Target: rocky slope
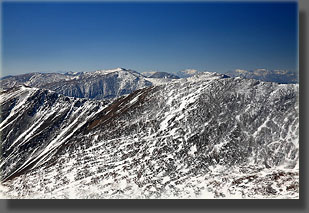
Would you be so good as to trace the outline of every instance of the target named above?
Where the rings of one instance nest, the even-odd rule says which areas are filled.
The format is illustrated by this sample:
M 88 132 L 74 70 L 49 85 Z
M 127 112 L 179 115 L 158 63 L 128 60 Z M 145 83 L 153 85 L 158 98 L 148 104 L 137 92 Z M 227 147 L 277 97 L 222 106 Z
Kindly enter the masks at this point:
M 96 114 L 107 102 L 106 101 L 96 102 L 83 99 L 79 99 L 63 96 L 48 90 L 43 90 L 23 86 L 19 86 L 1 93 L 1 124 L 0 124 L 2 148 L 1 169 L 1 179 L 3 180 L 18 173 L 28 169 L 38 163 L 42 156 L 49 156 L 56 150 L 58 146 L 66 141 L 81 126 L 90 118 Z
M 98 101 L 88 101 L 82 102 L 78 99 L 70 99 L 66 102 L 66 97 L 60 96 L 53 102 L 46 98 L 41 101 L 34 101 L 38 96 L 34 91 L 44 95 L 44 91 L 23 87 L 1 93 L 2 107 L 4 111 L 1 126 L 3 132 L 4 150 L 1 162 L 1 169 L 4 174 L 1 190 L 10 198 L 242 198 L 298 198 L 298 154 L 299 150 L 298 139 L 298 84 L 281 85 L 249 79 L 231 78 L 219 74 L 205 73 L 190 78 L 175 80 L 162 85 L 145 88 L 119 98 L 110 103 L 102 103 Z M 54 112 L 60 109 L 64 111 L 71 109 L 72 113 L 64 114 L 59 125 L 45 122 L 56 119 L 52 114 L 62 116 L 59 112 Z M 49 136 L 43 137 L 45 128 L 55 129 Z M 27 121 L 27 127 L 20 128 L 21 121 Z M 84 104 L 73 107 L 77 101 Z M 40 103 L 40 107 L 34 107 L 35 103 Z M 30 138 L 44 138 L 34 140 Z

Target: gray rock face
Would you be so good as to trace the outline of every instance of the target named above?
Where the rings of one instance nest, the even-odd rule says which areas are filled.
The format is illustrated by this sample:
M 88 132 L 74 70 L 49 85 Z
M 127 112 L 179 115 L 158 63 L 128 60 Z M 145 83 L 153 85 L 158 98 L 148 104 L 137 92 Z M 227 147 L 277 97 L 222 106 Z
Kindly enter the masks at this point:
M 250 79 L 228 78 L 218 74 L 205 73 L 191 78 L 181 79 L 162 85 L 138 90 L 127 96 L 123 96 L 106 105 L 96 101 L 77 104 L 78 99 L 72 99 L 66 104 L 64 96 L 53 102 L 46 98 L 42 101 L 32 101 L 40 97 L 29 88 L 10 91 L 1 94 L 5 113 L 1 123 L 5 150 L 11 150 L 2 157 L 1 169 L 8 179 L 3 184 L 7 189 L 6 194 L 12 197 L 69 198 L 73 195 L 78 198 L 160 198 L 164 197 L 187 198 L 231 197 L 235 196 L 263 198 L 273 197 L 293 198 L 298 197 L 298 130 L 299 126 L 298 103 L 298 85 L 294 84 L 283 85 L 258 81 Z M 74 110 L 70 115 L 63 114 L 59 127 L 41 141 L 29 139 L 42 136 L 41 130 L 32 130 L 42 121 L 41 127 L 47 119 L 44 115 L 54 114 L 56 105 L 63 111 Z M 18 119 L 24 119 L 29 123 L 16 134 L 11 133 L 19 130 Z M 27 102 L 29 107 L 41 102 L 40 107 L 21 108 L 20 99 Z M 23 144 L 35 144 L 33 149 L 26 148 Z M 14 139 L 26 132 L 27 138 Z M 32 121 L 29 117 L 28 113 L 37 119 Z M 52 128 L 53 124 L 46 124 L 46 128 Z
M 118 68 L 113 70 L 100 70 L 95 72 L 75 73 L 67 73 L 63 74 L 57 73 L 36 73 L 7 77 L 1 80 L 1 88 L 6 89 L 19 85 L 24 85 L 56 91 L 57 93 L 72 97 L 80 98 L 103 99 L 108 99 L 118 97 L 122 95 L 128 94 L 136 90 L 152 85 L 151 82 L 147 81 L 142 75 L 134 71 L 122 68 Z

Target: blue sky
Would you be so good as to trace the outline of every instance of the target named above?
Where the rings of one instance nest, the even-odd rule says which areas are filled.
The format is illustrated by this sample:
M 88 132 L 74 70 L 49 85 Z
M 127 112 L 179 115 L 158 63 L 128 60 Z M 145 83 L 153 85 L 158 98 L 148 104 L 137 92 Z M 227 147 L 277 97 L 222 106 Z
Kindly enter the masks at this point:
M 133 69 L 141 72 L 153 70 L 168 72 L 174 72 L 190 68 L 194 69 L 221 72 L 236 69 L 246 69 L 250 70 L 260 68 L 298 70 L 297 23 L 297 3 L 211 3 L 207 2 L 191 3 L 113 3 L 100 2 L 94 3 L 18 3 L 2 3 L 2 76 L 33 72 L 88 71 L 121 67 Z

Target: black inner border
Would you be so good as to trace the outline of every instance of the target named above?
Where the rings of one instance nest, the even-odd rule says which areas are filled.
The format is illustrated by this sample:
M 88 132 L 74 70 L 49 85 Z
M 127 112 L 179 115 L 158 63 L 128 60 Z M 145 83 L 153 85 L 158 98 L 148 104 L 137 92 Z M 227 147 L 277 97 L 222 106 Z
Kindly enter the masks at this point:
M 169 211 L 174 210 L 181 211 L 208 210 L 212 211 L 216 210 L 233 211 L 237 210 L 248 211 L 254 210 L 283 211 L 294 212 L 308 209 L 308 204 L 306 203 L 308 186 L 306 181 L 307 179 L 307 155 L 306 157 L 307 143 L 306 138 L 307 114 L 306 110 L 308 107 L 306 93 L 308 87 L 306 84 L 306 80 L 308 76 L 307 71 L 307 64 L 306 60 L 307 52 L 306 48 L 307 46 L 306 36 L 307 24 L 307 15 L 304 11 L 300 10 L 299 15 L 299 68 L 300 94 L 299 98 L 300 102 L 300 183 L 300 200 L 214 200 L 6 200 L 5 202 L 7 211 L 23 211 L 61 210 L 67 210 L 82 211 L 89 210 L 124 211 L 128 212 L 130 210 L 136 211 L 155 210 L 165 210 Z

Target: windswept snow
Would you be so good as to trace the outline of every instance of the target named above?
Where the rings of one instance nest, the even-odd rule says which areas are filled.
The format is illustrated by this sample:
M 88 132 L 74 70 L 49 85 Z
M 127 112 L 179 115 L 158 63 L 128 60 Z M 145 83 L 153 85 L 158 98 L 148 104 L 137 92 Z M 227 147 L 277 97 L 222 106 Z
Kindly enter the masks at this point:
M 139 90 L 109 102 L 93 101 L 85 99 L 69 98 L 44 90 L 32 89 L 25 87 L 1 93 L 1 104 L 4 114 L 1 126 L 3 133 L 5 151 L 2 158 L 1 169 L 8 178 L 0 187 L 0 194 L 5 192 L 5 197 L 12 198 L 214 198 L 299 198 L 298 137 L 299 122 L 298 107 L 298 85 L 282 85 L 239 78 L 226 78 L 221 74 L 203 73 L 184 79 L 176 79 Z M 129 76 L 119 87 L 123 88 L 132 83 Z M 119 71 L 115 70 L 103 73 L 109 75 Z

